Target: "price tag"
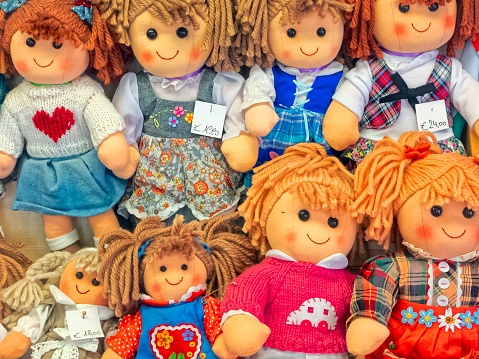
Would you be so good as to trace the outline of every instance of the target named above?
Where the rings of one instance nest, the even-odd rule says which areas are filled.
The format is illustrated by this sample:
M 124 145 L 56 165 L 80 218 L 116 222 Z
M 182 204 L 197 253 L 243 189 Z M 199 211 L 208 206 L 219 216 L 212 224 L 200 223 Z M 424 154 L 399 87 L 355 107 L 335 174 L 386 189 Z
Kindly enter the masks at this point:
M 78 340 L 104 337 L 104 334 L 101 325 L 97 308 L 93 307 L 88 309 L 68 311 L 66 313 L 66 318 L 71 340 Z
M 434 132 L 450 128 L 447 116 L 445 101 L 441 100 L 424 103 L 418 104 L 416 106 L 416 112 L 418 127 L 419 131 L 427 131 Z
M 217 138 L 221 138 L 223 133 L 223 129 L 226 113 L 226 106 L 219 105 L 200 101 L 196 101 L 193 117 L 191 132 L 199 135 Z

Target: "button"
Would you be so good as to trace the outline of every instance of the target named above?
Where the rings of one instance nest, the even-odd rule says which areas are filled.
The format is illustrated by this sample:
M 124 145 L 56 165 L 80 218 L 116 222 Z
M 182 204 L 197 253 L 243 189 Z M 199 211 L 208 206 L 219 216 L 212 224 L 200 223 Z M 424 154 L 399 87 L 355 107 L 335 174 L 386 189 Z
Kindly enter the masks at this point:
M 449 268 L 449 264 L 446 262 L 440 262 L 438 266 L 439 269 L 443 272 L 448 272 L 450 267 Z
M 450 281 L 446 278 L 441 278 L 438 282 L 439 287 L 443 289 L 447 289 L 450 285 Z
M 442 295 L 437 297 L 437 301 L 438 305 L 443 307 L 448 305 L 448 298 L 444 295 Z

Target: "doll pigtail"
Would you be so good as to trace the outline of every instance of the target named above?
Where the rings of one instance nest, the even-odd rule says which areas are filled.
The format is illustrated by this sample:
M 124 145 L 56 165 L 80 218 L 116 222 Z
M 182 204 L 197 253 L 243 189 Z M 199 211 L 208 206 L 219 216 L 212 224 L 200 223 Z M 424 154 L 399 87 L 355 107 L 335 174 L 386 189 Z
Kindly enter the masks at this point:
M 11 45 L 4 40 L 4 33 L 8 15 L 4 11 L 0 9 L 0 45 L 1 43 L 0 50 L 0 73 L 9 75 L 17 73 L 16 71 L 11 58 L 9 49 Z
M 471 37 L 474 39 L 476 34 L 479 32 L 479 0 L 457 0 L 457 15 L 454 34 L 447 46 L 447 55 L 451 57 L 455 57 L 455 50 L 460 49 L 463 47 L 466 40 Z

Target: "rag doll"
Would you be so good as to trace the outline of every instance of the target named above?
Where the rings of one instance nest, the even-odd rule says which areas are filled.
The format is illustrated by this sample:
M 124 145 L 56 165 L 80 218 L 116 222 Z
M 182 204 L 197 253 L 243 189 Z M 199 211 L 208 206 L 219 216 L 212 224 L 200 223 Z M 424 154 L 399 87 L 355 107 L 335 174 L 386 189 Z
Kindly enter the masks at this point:
M 243 158 L 252 158 L 248 151 L 257 153 L 258 139 L 245 132 L 244 120 L 240 112 L 244 78 L 231 70 L 239 70 L 238 56 L 234 56 L 230 47 L 234 30 L 232 12 L 233 4 L 228 0 L 181 0 L 172 2 L 167 0 L 123 1 L 101 0 L 103 13 L 117 29 L 121 44 L 129 45 L 144 70 L 138 74 L 128 73 L 122 79 L 113 99 L 115 106 L 125 119 L 128 129 L 139 141 L 140 160 L 132 186 L 128 188 L 119 210 L 120 214 L 131 215 L 138 220 L 150 216 L 158 216 L 171 224 L 175 214 L 183 214 L 186 221 L 207 219 L 219 212 L 234 211 L 243 187 L 240 171 L 249 170 L 255 163 L 243 163 Z M 191 133 L 195 129 L 203 130 L 202 121 L 195 124 L 193 116 L 198 104 L 194 101 L 201 101 L 210 104 L 202 114 L 208 118 L 214 104 L 226 106 L 226 116 L 223 133 L 218 132 L 212 137 Z M 214 70 L 205 66 L 214 66 Z
M 13 210 L 33 211 L 41 214 L 48 244 L 52 250 L 65 249 L 72 251 L 80 249 L 77 243 L 79 237 L 71 222 L 71 217 L 88 217 L 96 239 L 108 231 L 119 229 L 119 225 L 111 207 L 120 200 L 127 182 L 116 176 L 127 178 L 134 172 L 135 166 L 130 167 L 130 150 L 123 134 L 124 120 L 106 97 L 100 84 L 88 76 L 82 74 L 88 69 L 97 73 L 98 78 L 108 83 L 112 77 L 120 75 L 123 69 L 123 59 L 119 47 L 114 42 L 106 21 L 102 20 L 98 9 L 88 1 L 58 0 L 7 0 L 0 2 L 0 73 L 17 74 L 24 76 L 24 81 L 7 95 L 0 114 L 0 177 L 6 177 L 12 170 L 20 155 L 24 152 L 18 163 L 20 172 L 15 200 L 12 205 Z
M 100 263 L 97 248 L 85 248 L 72 255 L 68 252 L 52 252 L 39 259 L 27 270 L 25 278 L 11 286 L 3 291 L 3 301 L 12 307 L 16 311 L 4 321 L 13 329 L 0 344 L 0 359 L 13 359 L 21 357 L 29 348 L 32 352 L 31 359 L 48 359 L 52 358 L 73 359 L 100 359 L 105 349 L 104 338 L 113 333 L 117 326 L 117 319 L 114 315 L 114 311 L 108 308 L 106 300 L 103 296 L 103 283 L 96 278 Z M 68 311 L 80 311 L 80 321 L 96 314 L 102 329 L 101 337 L 75 340 L 70 336 L 72 332 L 76 334 L 74 328 L 69 327 L 66 317 Z
M 343 64 L 335 60 L 343 42 L 345 14 L 353 9 L 348 0 L 281 1 L 273 0 L 263 0 L 256 2 L 241 0 L 237 16 L 242 30 L 236 42 L 241 44 L 240 52 L 247 57 L 246 64 L 252 67 L 245 87 L 244 100 L 240 110 L 244 110 L 246 125 L 251 134 L 262 136 L 256 165 L 259 165 L 283 153 L 287 147 L 303 142 L 315 142 L 321 144 L 329 153 L 329 146 L 322 135 L 322 121 L 334 93 L 343 75 Z M 246 176 L 245 183 L 250 187 L 252 171 Z
M 453 135 L 451 104 L 461 113 L 475 132 L 479 132 L 477 98 L 479 94 L 479 83 L 463 70 L 460 62 L 453 58 L 454 50 L 462 47 L 466 39 L 478 31 L 479 0 L 357 0 L 345 36 L 346 47 L 352 57 L 363 57 L 357 63 L 355 68 L 346 74 L 344 83 L 339 87 L 325 116 L 323 127 L 324 138 L 335 150 L 345 150 L 342 154 L 350 169 L 354 169 L 372 149 L 375 143 L 387 135 L 397 141 L 403 132 L 427 130 L 433 131 L 443 151 L 465 154 L 463 144 Z M 423 113 L 419 116 L 418 104 L 429 103 Z M 436 50 L 447 43 L 447 57 Z M 436 114 L 430 118 L 430 110 Z
M 249 232 L 252 242 L 266 257 L 261 263 L 247 270 L 228 286 L 227 293 L 221 304 L 224 339 L 227 351 L 234 355 L 256 358 L 347 358 L 346 337 L 346 320 L 349 315 L 349 305 L 355 277 L 346 270 L 348 263 L 347 254 L 363 247 L 356 242 L 357 224 L 351 213 L 351 205 L 354 198 L 352 177 L 337 158 L 328 156 L 326 151 L 320 144 L 306 143 L 289 147 L 284 154 L 255 169 L 252 186 L 248 192 L 248 198 L 238 209 L 245 219 L 244 231 Z
M 400 136 L 399 142 L 387 137 L 377 143 L 374 149 L 357 168 L 355 175 L 356 200 L 353 205 L 353 210 L 360 217 L 369 216 L 369 224 L 366 230 L 366 237 L 377 241 L 388 249 L 391 241 L 395 241 L 400 249 L 393 253 L 367 260 L 355 282 L 347 338 L 348 350 L 355 355 L 366 355 L 370 358 L 476 358 L 479 353 L 479 310 L 477 289 L 479 285 L 479 216 L 474 214 L 479 208 L 479 160 L 454 153 L 443 153 L 431 132 L 408 132 Z
M 239 217 L 234 214 L 227 216 L 218 216 L 210 220 L 203 231 L 201 224 L 195 221 L 185 224 L 181 216 L 176 216 L 170 228 L 157 217 L 150 217 L 141 221 L 133 234 L 123 230 L 112 233 L 102 238 L 99 246 L 103 252 L 104 244 L 108 245 L 103 255 L 103 265 L 101 272 L 109 304 L 119 317 L 127 314 L 120 324 L 116 336 L 107 340 L 109 348 L 101 358 L 108 359 L 192 358 L 235 358 L 226 352 L 220 326 L 219 301 L 206 293 L 222 298 L 226 289 L 226 285 L 245 269 L 253 264 L 257 256 L 249 240 L 230 220 Z

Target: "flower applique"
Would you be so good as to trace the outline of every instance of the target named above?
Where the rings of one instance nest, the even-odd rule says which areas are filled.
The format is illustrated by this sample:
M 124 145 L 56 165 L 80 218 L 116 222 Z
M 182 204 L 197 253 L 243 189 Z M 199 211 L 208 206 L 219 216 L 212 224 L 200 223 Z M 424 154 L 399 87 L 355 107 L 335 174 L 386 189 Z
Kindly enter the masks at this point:
M 437 318 L 433 313 L 433 309 L 426 310 L 428 311 L 421 310 L 419 314 L 420 316 L 419 323 L 422 324 L 426 325 L 426 327 L 430 328 L 432 325 L 432 323 L 437 322 Z
M 402 323 L 408 323 L 409 325 L 413 325 L 415 320 L 418 316 L 418 313 L 414 312 L 412 307 L 408 307 L 407 310 L 403 310 L 401 311 L 402 319 Z
M 186 122 L 190 124 L 192 123 L 193 119 L 193 115 L 192 113 L 188 113 L 187 115 L 186 113 L 185 120 Z
M 176 106 L 174 110 L 173 111 L 173 112 L 178 118 L 182 116 L 184 114 L 184 110 L 183 107 Z
M 461 314 L 459 313 L 453 316 L 452 314 L 452 310 L 451 308 L 447 308 L 445 312 L 445 315 L 439 315 L 439 321 L 438 319 L 439 327 L 439 328 L 444 327 L 446 332 L 450 329 L 454 333 L 455 328 L 461 329 L 460 325 L 462 321 L 459 317 Z
M 471 330 L 473 322 L 475 325 L 476 321 L 476 317 L 475 319 L 473 315 L 472 316 L 470 311 L 466 311 L 466 313 L 461 313 L 459 316 L 459 317 L 461 321 L 461 325 L 462 327 L 466 327 L 466 328 Z
M 169 120 L 169 126 L 174 127 L 176 127 L 178 123 L 178 121 L 177 117 L 170 117 Z

